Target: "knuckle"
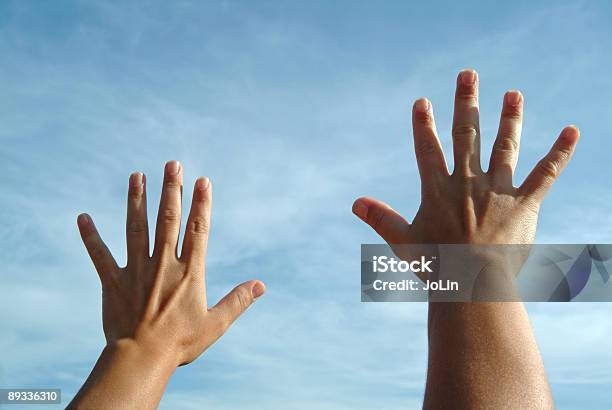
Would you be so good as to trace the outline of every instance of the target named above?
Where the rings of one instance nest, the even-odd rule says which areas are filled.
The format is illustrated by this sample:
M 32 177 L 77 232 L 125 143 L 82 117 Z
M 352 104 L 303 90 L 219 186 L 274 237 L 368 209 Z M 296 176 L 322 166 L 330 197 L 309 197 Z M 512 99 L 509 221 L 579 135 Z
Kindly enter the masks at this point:
M 206 217 L 200 216 L 196 216 L 190 221 L 189 230 L 192 234 L 201 235 L 208 234 L 209 230 L 209 223 Z
M 431 117 L 429 113 L 427 112 L 415 112 L 414 115 L 414 121 L 419 124 L 424 125 L 430 125 L 431 121 Z
M 463 86 L 458 89 L 456 96 L 457 101 L 463 104 L 467 104 L 473 106 L 477 106 L 478 102 L 478 97 L 477 92 L 475 86 Z
M 132 200 L 138 200 L 142 198 L 144 191 L 142 186 L 130 186 L 128 190 L 128 198 Z
M 241 309 L 242 310 L 246 309 L 251 303 L 251 294 L 245 287 L 241 286 L 240 286 L 235 289 L 235 299 L 237 304 Z
M 560 171 L 559 164 L 555 161 L 546 160 L 542 160 L 538 165 L 537 169 L 541 176 L 551 179 L 555 179 L 559 175 Z
M 379 230 L 382 225 L 385 218 L 386 214 L 383 210 L 377 209 L 369 215 L 368 216 L 368 222 L 373 229 L 377 232 L 379 232 Z
M 502 112 L 502 118 L 512 120 L 520 121 L 522 118 L 522 112 L 520 107 L 518 106 L 505 106 Z
M 147 229 L 147 225 L 145 221 L 141 220 L 133 220 L 128 223 L 128 225 L 127 229 L 129 233 L 134 234 L 138 234 L 146 231 Z
M 518 140 L 515 135 L 507 135 L 497 139 L 495 143 L 493 148 L 495 151 L 506 152 L 517 152 L 519 149 L 519 144 Z
M 557 150 L 558 161 L 559 163 L 563 163 L 568 162 L 572 154 L 572 149 L 568 147 L 562 147 Z
M 429 138 L 425 139 L 421 139 L 417 142 L 415 142 L 415 152 L 417 156 L 424 156 L 432 154 L 436 151 L 436 144 Z
M 479 133 L 477 127 L 473 124 L 464 124 L 462 125 L 458 125 L 453 127 L 452 134 L 455 138 L 464 139 L 473 139 L 477 137 Z
M 169 208 L 168 208 L 163 211 L 162 218 L 163 216 L 163 221 L 167 223 L 174 223 L 179 221 L 180 219 L 180 213 L 177 209 Z
M 194 194 L 194 198 L 193 200 L 198 203 L 206 203 L 208 200 L 207 190 L 199 189 L 197 189 Z
M 181 186 L 181 184 L 179 180 L 177 179 L 169 179 L 164 181 L 164 186 L 166 189 L 175 190 L 180 190 Z

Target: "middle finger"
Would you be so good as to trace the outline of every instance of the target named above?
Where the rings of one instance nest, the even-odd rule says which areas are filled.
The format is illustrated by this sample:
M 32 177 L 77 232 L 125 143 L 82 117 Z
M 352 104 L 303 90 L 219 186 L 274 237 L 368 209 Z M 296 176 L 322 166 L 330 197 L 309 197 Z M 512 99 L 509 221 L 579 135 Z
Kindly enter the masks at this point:
M 464 70 L 459 75 L 457 81 L 452 131 L 454 155 L 454 172 L 463 175 L 476 175 L 482 172 L 480 164 L 480 138 L 479 119 L 478 96 L 478 74 L 473 70 Z

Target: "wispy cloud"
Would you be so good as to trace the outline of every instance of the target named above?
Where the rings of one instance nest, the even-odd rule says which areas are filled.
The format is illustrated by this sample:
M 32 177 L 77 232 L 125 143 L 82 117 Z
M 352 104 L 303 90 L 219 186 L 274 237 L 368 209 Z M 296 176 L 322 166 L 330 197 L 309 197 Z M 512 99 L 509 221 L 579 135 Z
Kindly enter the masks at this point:
M 574 160 L 544 206 L 538 238 L 541 242 L 608 241 L 608 202 L 596 194 L 607 186 L 610 119 L 603 104 L 611 98 L 612 85 L 601 68 L 609 66 L 609 30 L 592 3 L 542 7 L 529 4 L 479 12 L 476 5 L 434 13 L 427 8 L 346 3 L 343 7 L 321 3 L 267 6 L 239 3 L 159 2 L 155 5 L 67 2 L 49 7 L 9 1 L 0 14 L 1 92 L 0 103 L 1 174 L 0 248 L 1 385 L 54 385 L 73 395 L 102 347 L 97 278 L 78 239 L 74 219 L 79 212 L 89 211 L 119 261 L 125 260 L 123 225 L 127 175 L 136 168 L 147 173 L 149 184 L 149 217 L 155 218 L 163 162 L 173 157 L 182 161 L 186 171 L 185 204 L 197 175 L 210 175 L 214 186 L 214 214 L 207 273 L 211 300 L 217 299 L 239 281 L 258 276 L 268 284 L 268 292 L 202 360 L 178 370 L 161 407 L 188 408 L 387 408 L 418 407 L 423 393 L 426 358 L 426 306 L 359 303 L 359 243 L 380 240 L 349 213 L 352 200 L 364 193 L 382 198 L 411 218 L 419 203 L 418 175 L 411 151 L 409 112 L 412 100 L 426 94 L 433 102 L 439 129 L 449 159 L 453 82 L 458 69 L 471 65 L 481 72 L 483 146 L 491 147 L 502 94 L 508 88 L 521 88 L 527 96 L 525 134 L 517 182 L 528 172 L 568 121 L 581 125 L 584 137 Z M 572 408 L 571 396 L 592 394 L 589 385 L 610 379 L 605 305 L 529 307 L 555 392 Z M 481 24 L 465 24 L 467 18 L 476 18 Z

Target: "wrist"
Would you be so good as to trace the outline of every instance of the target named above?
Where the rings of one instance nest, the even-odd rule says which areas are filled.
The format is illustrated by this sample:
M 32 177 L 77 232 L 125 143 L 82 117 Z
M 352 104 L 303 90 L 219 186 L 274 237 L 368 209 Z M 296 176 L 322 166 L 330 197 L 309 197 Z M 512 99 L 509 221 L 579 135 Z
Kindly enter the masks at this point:
M 118 356 L 140 367 L 154 367 L 160 371 L 171 374 L 178 365 L 179 360 L 173 349 L 168 348 L 156 343 L 150 341 L 131 338 L 121 338 L 108 343 L 104 351 L 113 356 Z
M 432 279 L 446 283 L 455 283 L 455 292 L 450 292 L 444 289 L 430 291 L 429 300 L 433 302 L 473 302 L 520 301 L 521 299 L 516 287 L 516 276 L 523 264 L 528 253 L 528 249 L 521 245 L 452 244 L 454 245 L 439 245 L 439 260 L 438 269 L 432 274 Z
M 103 402 L 105 408 L 120 408 L 125 407 L 127 403 L 140 403 L 138 408 L 156 408 L 167 384 L 177 365 L 173 355 L 149 344 L 144 344 L 131 338 L 123 338 L 116 340 L 110 341 L 103 350 L 87 381 L 71 403 L 68 408 L 99 408 Z

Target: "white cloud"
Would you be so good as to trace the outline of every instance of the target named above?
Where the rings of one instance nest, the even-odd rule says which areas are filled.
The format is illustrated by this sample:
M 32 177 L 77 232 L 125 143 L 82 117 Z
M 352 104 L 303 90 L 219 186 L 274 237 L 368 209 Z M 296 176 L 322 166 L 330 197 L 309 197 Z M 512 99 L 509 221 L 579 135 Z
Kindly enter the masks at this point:
M 449 134 L 454 76 L 464 66 L 473 66 L 481 72 L 484 146 L 491 146 L 503 90 L 521 86 L 528 98 L 524 151 L 519 173 L 523 177 L 552 141 L 567 116 L 590 121 L 590 107 L 565 100 L 569 95 L 610 97 L 610 83 L 592 73 L 606 59 L 590 41 L 602 28 L 563 31 L 555 25 L 571 16 L 575 28 L 593 21 L 592 12 L 575 5 L 542 11 L 513 24 L 498 15 L 502 29 L 482 32 L 484 39 L 451 46 L 442 41 L 405 43 L 410 56 L 397 55 L 389 45 L 344 42 L 338 38 L 352 27 L 325 28 L 315 24 L 317 17 L 286 16 L 301 22 L 293 25 L 229 2 L 221 11 L 186 5 L 176 10 L 99 5 L 80 10 L 91 17 L 65 21 L 65 30 L 45 40 L 39 31 L 28 32 L 24 24 L 36 11 L 27 9 L 1 29 L 0 48 L 9 63 L 0 74 L 11 103 L 0 100 L 1 152 L 4 164 L 0 239 L 3 243 L 0 300 L 4 330 L 0 339 L 1 363 L 0 383 L 55 383 L 71 394 L 89 370 L 102 343 L 97 278 L 78 239 L 74 220 L 78 212 L 89 211 L 119 261 L 125 260 L 123 235 L 124 199 L 129 172 L 138 169 L 148 174 L 151 226 L 155 218 L 163 161 L 175 157 L 185 164 L 185 205 L 197 174 L 212 177 L 215 200 L 208 277 L 211 300 L 219 298 L 237 282 L 256 276 L 265 279 L 269 292 L 203 359 L 177 372 L 162 408 L 232 408 L 249 405 L 254 408 L 418 408 L 423 391 L 426 357 L 426 306 L 359 303 L 359 243 L 380 241 L 349 212 L 353 198 L 366 194 L 383 198 L 411 218 L 419 205 L 418 176 L 411 149 L 409 116 L 411 100 L 423 94 L 432 98 L 447 157 L 452 159 Z M 555 389 L 611 379 L 604 365 L 612 360 L 604 350 L 608 332 L 601 306 L 569 305 L 562 308 L 543 306 L 529 309 Z M 607 241 L 607 201 L 596 200 L 593 194 L 610 166 L 591 164 L 590 158 L 610 149 L 608 119 L 603 118 L 583 140 L 580 152 L 545 205 L 539 241 Z M 403 36 L 427 35 L 428 26 L 407 17 L 405 23 L 392 29 Z M 587 91 L 570 84 L 576 77 Z M 368 58 L 383 54 L 382 63 Z

